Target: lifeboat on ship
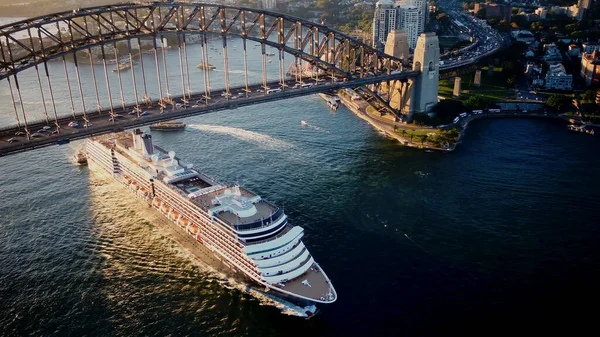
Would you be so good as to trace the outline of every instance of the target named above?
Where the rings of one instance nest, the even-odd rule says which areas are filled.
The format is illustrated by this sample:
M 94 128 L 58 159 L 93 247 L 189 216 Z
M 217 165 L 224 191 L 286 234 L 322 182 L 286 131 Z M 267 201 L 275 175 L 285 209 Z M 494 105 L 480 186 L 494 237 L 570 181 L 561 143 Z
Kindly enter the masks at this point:
M 128 176 L 124 176 L 124 179 L 129 183 L 133 182 L 132 181 L 132 179 Z
M 190 224 L 187 230 L 189 233 L 195 236 L 198 232 L 199 229 L 198 228 L 195 224 L 191 223 L 193 224 Z
M 178 220 L 180 216 L 178 212 L 176 211 L 172 211 L 169 216 L 171 219 L 176 221 Z
M 177 223 L 180 227 L 185 228 L 189 225 L 190 221 L 187 219 L 183 217 L 181 217 L 177 222 Z
M 161 208 L 160 207 L 161 212 L 165 213 L 165 214 L 169 213 L 170 209 L 171 211 L 170 207 L 167 206 L 169 205 L 163 204 Z
M 132 181 L 130 185 L 129 186 L 130 189 L 134 190 L 138 190 L 139 188 L 138 183 L 136 181 Z
M 152 205 L 157 208 L 159 208 L 161 206 L 162 202 L 160 199 L 156 198 L 153 201 Z

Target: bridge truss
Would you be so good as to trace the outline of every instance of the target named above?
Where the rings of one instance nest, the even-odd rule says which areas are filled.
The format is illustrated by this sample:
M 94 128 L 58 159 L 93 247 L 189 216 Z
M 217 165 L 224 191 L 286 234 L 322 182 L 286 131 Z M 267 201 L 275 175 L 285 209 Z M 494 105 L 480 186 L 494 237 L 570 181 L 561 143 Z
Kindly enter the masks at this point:
M 401 60 L 374 49 L 336 30 L 299 18 L 263 10 L 204 3 L 168 3 L 156 2 L 90 7 L 29 19 L 0 27 L 0 81 L 7 81 L 13 101 L 14 125 L 3 124 L 5 134 L 22 130 L 29 142 L 36 140 L 31 137 L 34 128 L 43 125 L 54 125 L 57 136 L 70 133 L 62 123 L 68 120 L 78 120 L 91 128 L 78 134 L 93 134 L 92 120 L 101 115 L 110 117 L 112 126 L 101 126 L 106 130 L 115 130 L 174 118 L 177 103 L 185 105 L 199 98 L 205 103 L 203 107 L 184 113 L 188 115 L 216 109 L 209 108 L 214 104 L 222 107 L 239 106 L 228 101 L 237 89 L 246 92 L 245 99 L 252 99 L 249 94 L 259 85 L 265 97 L 274 86 L 283 90 L 267 100 L 280 99 L 345 87 L 366 89 L 359 91 L 385 113 L 393 113 L 400 118 L 404 102 L 394 108 L 390 102 L 392 95 L 379 95 L 380 82 L 413 79 L 419 72 L 404 71 Z M 24 106 L 19 77 L 26 69 L 34 69 L 42 101 L 44 117 L 36 120 L 29 115 Z M 222 40 L 224 86 L 221 90 L 224 102 L 217 102 L 211 82 L 208 46 L 210 39 Z M 244 63 L 244 86 L 233 87 L 230 83 L 228 37 L 241 37 Z M 188 46 L 192 36 L 202 49 L 203 87 L 194 89 L 191 85 L 188 56 Z M 176 39 L 181 92 L 173 92 L 172 76 L 168 75 L 167 58 L 162 43 L 163 38 Z M 250 78 L 247 63 L 248 43 L 260 44 L 262 61 L 261 78 Z M 91 68 L 96 107 L 91 107 L 85 96 L 80 72 L 84 68 Z M 133 84 L 133 97 L 125 97 L 119 60 L 127 57 Z M 318 70 L 309 76 L 297 72 L 290 77 L 284 66 L 285 55 L 292 57 L 295 65 L 305 63 Z M 277 50 L 279 72 L 277 81 L 267 79 L 268 48 Z M 69 93 L 70 115 L 57 107 L 54 96 L 57 87 Z M 50 73 L 48 62 L 63 62 L 66 85 L 57 82 Z M 141 85 L 135 82 L 140 80 L 140 74 L 135 75 L 134 58 L 144 52 L 152 53 L 155 61 L 145 65 L 141 56 Z M 148 72 L 156 72 L 158 93 L 151 94 L 146 79 Z M 117 62 L 118 84 L 110 81 L 106 65 Z M 120 121 L 117 113 L 135 110 L 137 121 Z M 152 107 L 160 109 L 160 114 L 144 119 L 141 111 Z M 97 77 L 106 83 L 107 97 L 101 97 Z M 96 74 L 94 63 L 102 63 L 103 74 Z M 115 102 L 112 92 L 120 92 L 120 102 Z M 302 83 L 316 84 L 316 88 L 303 88 Z M 69 61 L 74 65 L 75 72 L 67 70 Z M 301 85 L 293 90 L 304 92 L 292 92 L 293 82 Z M 72 85 L 69 77 L 77 79 L 77 85 Z M 321 85 L 322 80 L 331 85 Z

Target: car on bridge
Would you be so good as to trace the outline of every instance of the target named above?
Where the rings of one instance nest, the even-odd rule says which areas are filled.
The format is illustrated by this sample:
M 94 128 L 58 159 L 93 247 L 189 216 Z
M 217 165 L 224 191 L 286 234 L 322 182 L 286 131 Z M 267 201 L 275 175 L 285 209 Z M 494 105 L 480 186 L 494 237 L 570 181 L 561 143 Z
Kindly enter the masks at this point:
M 44 136 L 40 133 L 36 132 L 34 133 L 33 134 L 32 132 L 31 137 L 35 137 L 37 138 L 42 137 Z

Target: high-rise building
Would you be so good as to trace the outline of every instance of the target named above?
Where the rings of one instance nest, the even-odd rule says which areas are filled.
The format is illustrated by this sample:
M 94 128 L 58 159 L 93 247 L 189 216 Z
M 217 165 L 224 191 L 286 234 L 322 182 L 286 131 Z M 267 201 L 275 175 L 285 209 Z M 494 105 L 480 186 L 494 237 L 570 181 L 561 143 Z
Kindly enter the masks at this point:
M 265 9 L 275 9 L 276 7 L 276 0 L 262 0 L 262 7 Z
M 394 6 L 394 2 L 391 0 L 381 0 L 376 3 L 376 6 L 373 21 L 373 45 L 375 48 L 379 48 L 385 44 L 389 32 L 398 28 L 399 20 L 399 9 Z
M 400 0 L 395 3 L 391 0 L 381 0 L 376 3 L 376 7 L 373 22 L 373 47 L 380 47 L 385 45 L 388 34 L 394 30 L 400 30 L 407 33 L 410 48 L 414 50 L 419 35 L 424 32 L 426 22 L 428 15 L 428 0 Z
M 578 3 L 578 7 L 581 9 L 586 9 L 586 10 L 590 9 L 592 2 L 592 0 L 579 0 Z
M 400 29 L 406 32 L 410 48 L 412 49 L 416 48 L 417 40 L 420 34 L 419 28 L 422 28 L 419 23 L 420 19 L 420 14 L 418 8 L 414 6 L 406 5 L 408 6 L 400 6 Z
M 581 70 L 580 74 L 584 81 L 587 86 L 596 85 L 600 84 L 600 52 L 596 50 L 590 53 L 585 52 L 582 56 L 581 65 Z

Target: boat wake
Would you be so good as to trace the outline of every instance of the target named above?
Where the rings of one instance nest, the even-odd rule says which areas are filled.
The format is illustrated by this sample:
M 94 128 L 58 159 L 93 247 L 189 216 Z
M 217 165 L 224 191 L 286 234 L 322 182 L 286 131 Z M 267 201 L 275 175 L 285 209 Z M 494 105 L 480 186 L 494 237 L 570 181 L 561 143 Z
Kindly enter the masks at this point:
M 229 135 L 233 137 L 260 146 L 258 147 L 274 150 L 286 150 L 291 148 L 294 146 L 289 143 L 272 137 L 268 135 L 263 134 L 238 128 L 207 124 L 191 124 L 187 127 L 193 129 L 208 132 Z
M 303 120 L 301 122 L 301 126 L 310 128 L 314 130 L 319 131 L 321 130 L 321 128 L 315 125 L 310 124 L 307 122 Z

